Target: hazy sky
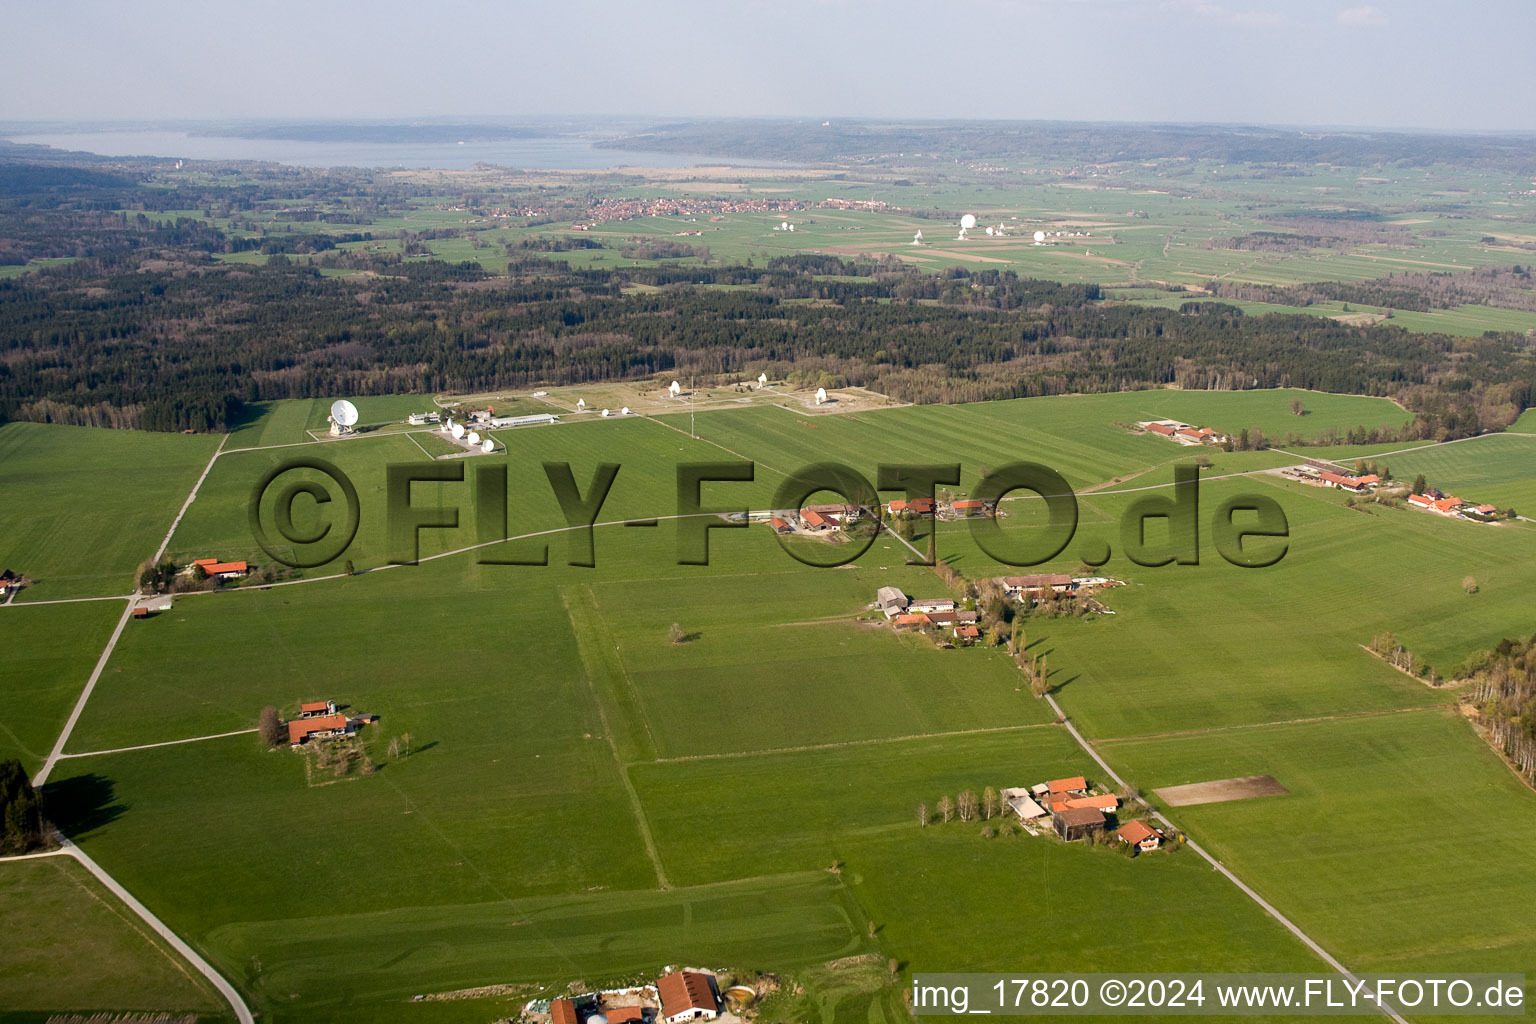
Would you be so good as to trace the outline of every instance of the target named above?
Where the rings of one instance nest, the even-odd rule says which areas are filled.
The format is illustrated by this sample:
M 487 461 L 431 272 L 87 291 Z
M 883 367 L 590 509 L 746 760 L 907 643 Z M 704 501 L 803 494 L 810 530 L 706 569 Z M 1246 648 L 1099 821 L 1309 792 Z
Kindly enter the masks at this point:
M 1536 130 L 1536 3 L 1531 0 L 1014 0 L 738 0 L 563 0 L 549 3 L 420 1 L 95 2 L 0 0 L 0 120 L 612 114 L 654 116 L 755 115 L 1192 121 Z

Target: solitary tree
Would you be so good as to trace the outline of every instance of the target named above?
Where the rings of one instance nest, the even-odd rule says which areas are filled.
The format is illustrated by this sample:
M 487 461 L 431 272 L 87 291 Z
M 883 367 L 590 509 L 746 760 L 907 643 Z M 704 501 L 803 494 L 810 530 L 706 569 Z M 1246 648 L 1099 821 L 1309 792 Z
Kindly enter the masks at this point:
M 1290 410 L 1293 415 L 1300 416 L 1305 415 L 1305 407 L 1301 398 L 1297 397 L 1292 399 L 1290 405 Z
M 982 795 L 982 812 L 985 819 L 989 820 L 999 809 L 999 796 L 997 790 L 989 785 L 984 788 Z
M 953 800 L 949 796 L 945 795 L 938 800 L 937 809 L 939 814 L 943 821 L 947 823 L 952 819 L 955 811 L 955 805 Z
M 1467 594 L 1470 595 L 1477 593 L 1479 588 L 1477 582 L 1474 577 L 1467 575 L 1462 581 L 1462 587 Z
M 686 635 L 679 623 L 673 622 L 669 628 L 669 637 L 672 644 L 677 645 L 681 644 L 686 640 Z
M 917 815 L 920 827 L 926 827 L 930 819 L 929 810 L 926 803 L 920 802 L 917 806 Z
M 259 713 L 258 732 L 263 743 L 270 747 L 276 747 L 282 745 L 288 737 L 275 707 L 266 705 Z
M 1411 493 L 1416 494 L 1423 494 L 1427 492 L 1427 482 L 1424 475 L 1420 472 L 1414 479 Z
M 961 821 L 971 821 L 978 813 L 978 802 L 976 794 L 972 791 L 966 790 L 960 793 L 958 799 L 958 811 Z

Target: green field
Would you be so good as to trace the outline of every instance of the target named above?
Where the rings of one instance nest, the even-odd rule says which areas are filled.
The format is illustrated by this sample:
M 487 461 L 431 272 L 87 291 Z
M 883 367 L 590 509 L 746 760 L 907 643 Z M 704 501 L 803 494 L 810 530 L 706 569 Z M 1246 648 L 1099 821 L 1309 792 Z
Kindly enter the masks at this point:
M 0 1022 L 41 1020 L 51 1013 L 69 1010 L 86 1016 L 98 1012 L 153 1011 L 194 1012 L 203 1020 L 231 1020 L 227 1007 L 208 982 L 112 896 L 80 865 L 68 857 L 57 856 L 0 864 L 0 926 L 7 937 L 0 955 Z
M 255 557 L 245 508 L 255 479 L 290 453 L 319 454 L 356 480 L 364 513 L 354 547 L 291 585 L 179 596 L 172 611 L 126 627 L 45 791 L 68 834 L 238 985 L 265 1020 L 481 1021 L 513 1014 L 520 999 L 576 981 L 617 983 L 680 961 L 788 973 L 806 987 L 776 1012 L 893 1024 L 903 1016 L 899 981 L 930 970 L 1309 970 L 1314 957 L 1188 849 L 1134 858 L 1017 833 L 983 837 L 981 822 L 917 825 L 918 802 L 1097 770 L 1000 649 L 940 650 L 922 636 L 893 634 L 871 604 L 880 585 L 940 597 L 945 584 L 888 534 L 849 569 L 813 569 L 790 558 L 765 527 L 711 530 L 709 566 L 679 566 L 677 521 L 636 528 L 619 521 L 674 514 L 677 464 L 753 459 L 755 481 L 707 485 L 704 502 L 765 509 L 787 472 L 833 458 L 872 476 L 880 462 L 960 461 L 967 491 L 983 469 L 1030 458 L 1059 469 L 1079 491 L 1080 535 L 1052 564 L 1024 571 L 993 560 L 959 523 L 938 526 L 938 554 L 968 581 L 1025 571 L 1072 570 L 1089 546 L 1112 546 L 1105 617 L 1027 619 L 1024 629 L 1066 714 L 1139 789 L 1272 771 L 1291 796 L 1169 810 L 1174 820 L 1354 968 L 1471 969 L 1476 921 L 1489 920 L 1497 970 L 1529 958 L 1529 793 L 1449 708 L 1456 694 L 1401 675 L 1360 649 L 1384 629 L 1443 671 L 1504 636 L 1529 634 L 1536 530 L 1524 523 L 1493 528 L 1383 507 L 1347 508 L 1343 494 L 1288 482 L 1265 471 L 1295 461 L 1282 453 L 1190 450 L 1119 425 L 1153 417 L 1280 435 L 1405 423 L 1408 414 L 1388 401 L 1287 391 L 1219 393 L 1160 391 L 822 415 L 764 406 L 698 414 L 696 441 L 679 414 L 497 432 L 507 452 L 463 461 L 471 481 L 417 486 L 414 504 L 458 503 L 459 529 L 422 531 L 422 565 L 385 568 L 384 467 L 432 464 L 411 437 L 397 433 L 220 455 L 169 545 L 175 557 Z M 107 602 L 0 609 L 0 628 L 33 685 L 0 687 L 0 735 L 35 762 L 47 749 L 122 606 Z M 542 461 L 569 461 L 582 489 L 600 461 L 622 464 L 593 536 L 596 567 L 569 566 L 563 531 L 475 551 L 474 469 L 506 467 L 512 536 L 565 526 L 543 474 Z M 261 707 L 325 698 L 382 718 L 360 734 L 377 772 L 336 775 L 300 752 L 265 750 L 252 733 Z M 1144 567 L 1126 559 L 1119 524 L 1134 500 L 1164 494 L 1175 464 L 1209 455 L 1201 492 L 1201 565 Z M 1208 521 L 1219 501 L 1248 493 L 1274 498 L 1291 524 L 1286 557 L 1269 569 L 1237 569 L 1216 556 Z M 1524 438 L 1495 436 L 1390 457 L 1399 478 L 1419 459 L 1491 491 L 1526 486 Z M 323 404 L 303 402 L 264 407 L 228 446 L 296 444 Z M 1003 539 L 1020 544 L 1039 535 L 1038 501 L 1006 502 Z M 515 996 L 410 1003 L 412 995 L 500 984 L 520 986 Z M 826 963 L 865 953 L 898 974 L 840 975 Z M 1415 919 L 1375 939 L 1387 900 Z M 482 557 L 535 557 L 547 543 L 550 565 L 482 564 Z M 168 526 L 191 481 L 157 511 Z M 389 741 L 408 734 L 411 754 L 393 759 Z M 347 559 L 366 572 L 327 579 Z
M 138 565 L 152 555 L 218 445 L 217 438 L 23 423 L 0 424 L 0 487 L 7 497 L 0 511 L 0 566 L 28 576 L 34 583 L 22 591 L 22 600 L 127 594 Z
M 1428 485 L 1471 501 L 1496 505 L 1500 508 L 1513 508 L 1522 515 L 1536 512 L 1536 438 L 1493 434 L 1417 452 L 1394 456 L 1392 462 L 1394 475 L 1410 481 L 1418 474 L 1424 474 Z

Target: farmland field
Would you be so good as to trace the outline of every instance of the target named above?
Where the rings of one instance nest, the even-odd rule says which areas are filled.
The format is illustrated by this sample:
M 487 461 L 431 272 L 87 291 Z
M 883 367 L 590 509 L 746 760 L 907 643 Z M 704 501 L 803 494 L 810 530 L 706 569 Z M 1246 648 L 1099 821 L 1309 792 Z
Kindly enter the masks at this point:
M 227 1020 L 222 1002 L 208 983 L 110 895 L 77 862 L 64 856 L 0 864 L 0 923 L 7 940 L 0 954 L 0 1022 L 44 1019 L 49 1012 L 150 1011 L 195 1011 L 200 1019 Z
M 1193 451 L 1123 426 L 1150 417 L 1308 437 L 1357 425 L 1399 427 L 1408 415 L 1389 401 L 1288 391 L 1212 393 L 1163 391 L 823 414 L 762 406 L 697 414 L 695 440 L 680 414 L 497 431 L 507 451 L 465 460 L 466 482 L 416 485 L 413 505 L 459 504 L 458 528 L 421 530 L 422 564 L 385 567 L 384 466 L 435 464 L 410 436 L 381 433 L 290 448 L 319 407 L 310 402 L 266 406 L 218 458 L 168 548 L 178 561 L 207 554 L 267 560 L 250 537 L 245 505 L 255 479 L 290 453 L 318 454 L 355 479 L 363 508 L 360 534 L 346 553 L 281 585 L 178 595 L 172 610 L 126 627 L 44 790 L 67 833 L 236 984 L 266 1020 L 377 1020 L 419 994 L 509 984 L 504 993 L 409 1005 L 423 1022 L 488 1020 L 578 977 L 593 983 L 645 978 L 667 963 L 703 962 L 794 973 L 836 1012 L 894 1023 L 903 1011 L 893 980 L 839 981 L 826 963 L 868 954 L 899 972 L 1111 964 L 1131 949 L 1144 969 L 1310 970 L 1316 958 L 1188 849 L 1128 858 L 981 821 L 917 823 L 915 809 L 961 793 L 1098 771 L 1002 648 L 942 649 L 920 634 L 895 635 L 871 603 L 879 586 L 943 597 L 946 583 L 888 532 L 847 569 L 802 566 L 761 526 L 710 531 L 710 565 L 678 565 L 675 470 L 682 462 L 754 460 L 754 481 L 705 485 L 704 504 L 763 509 L 788 472 L 833 458 L 872 476 L 879 462 L 961 461 L 966 492 L 985 468 L 1024 457 L 1058 468 L 1079 491 L 1079 538 L 1038 571 L 998 563 L 960 523 L 916 524 L 913 544 L 936 528 L 939 557 L 965 579 L 1074 568 L 1083 550 L 1110 544 L 1108 615 L 1021 620 L 1064 713 L 1138 789 L 1271 772 L 1290 795 L 1170 810 L 1174 819 L 1354 967 L 1474 967 L 1432 938 L 1443 927 L 1464 951 L 1471 918 L 1448 898 L 1421 892 L 1402 904 L 1420 920 L 1391 943 L 1367 941 L 1378 919 L 1358 877 L 1386 858 L 1376 891 L 1411 885 L 1409 853 L 1392 845 L 1421 801 L 1467 804 L 1482 821 L 1518 816 L 1532 797 L 1453 711 L 1455 692 L 1406 677 L 1361 649 L 1382 629 L 1446 672 L 1473 652 L 1528 630 L 1536 532 L 1525 524 L 1489 528 L 1387 507 L 1348 508 L 1342 494 L 1285 481 L 1268 471 L 1298 460 L 1280 452 Z M 1200 517 L 1238 494 L 1273 497 L 1289 521 L 1288 553 L 1271 569 L 1238 569 L 1218 557 L 1204 524 L 1200 565 L 1145 567 L 1125 558 L 1120 522 L 1137 499 L 1165 494 L 1175 466 L 1207 453 Z M 122 606 L 104 602 L 0 609 L 32 686 L 0 693 L 0 726 L 32 765 L 46 749 Z M 358 736 L 373 769 L 340 771 L 306 753 L 264 749 L 253 731 L 266 704 L 288 715 L 318 696 L 379 719 Z M 1498 966 L 1512 969 L 1532 949 L 1520 833 L 1488 826 L 1477 843 L 1493 852 L 1457 891 L 1500 892 Z M 592 537 L 596 566 L 566 565 L 575 549 L 540 463 L 569 461 L 582 492 L 600 461 L 621 465 Z M 1522 438 L 1490 437 L 1391 457 L 1399 478 L 1417 458 L 1474 482 L 1519 487 Z M 507 469 L 510 536 L 553 531 L 477 550 L 476 470 Z M 1014 879 L 1030 879 L 1032 910 L 979 936 L 968 928 Z M 1021 545 L 1041 531 L 1037 501 L 1006 501 L 1002 538 Z M 1466 849 L 1449 828 L 1416 847 L 1445 872 Z M 1408 757 L 1423 757 L 1410 788 L 1396 785 Z M 158 511 L 167 526 L 185 495 L 169 494 Z M 82 650 L 45 639 L 67 630 Z

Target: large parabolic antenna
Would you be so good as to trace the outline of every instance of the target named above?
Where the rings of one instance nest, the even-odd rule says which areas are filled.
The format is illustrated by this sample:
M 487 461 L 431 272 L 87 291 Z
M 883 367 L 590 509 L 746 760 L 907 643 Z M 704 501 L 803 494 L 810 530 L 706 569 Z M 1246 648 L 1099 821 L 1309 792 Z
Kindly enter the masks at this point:
M 356 425 L 359 419 L 359 412 L 353 403 L 344 399 L 334 401 L 331 407 L 330 416 L 336 423 L 343 427 L 351 427 Z
M 472 446 L 478 446 L 481 442 L 481 435 L 476 431 L 470 431 L 467 436 L 468 443 Z
M 465 435 L 465 429 L 463 425 L 458 423 L 454 423 L 451 428 L 452 436 L 456 439 L 462 439 Z
M 961 218 L 960 225 L 963 229 L 968 230 L 975 228 L 977 224 L 977 219 L 975 215 L 971 214 L 966 214 Z

